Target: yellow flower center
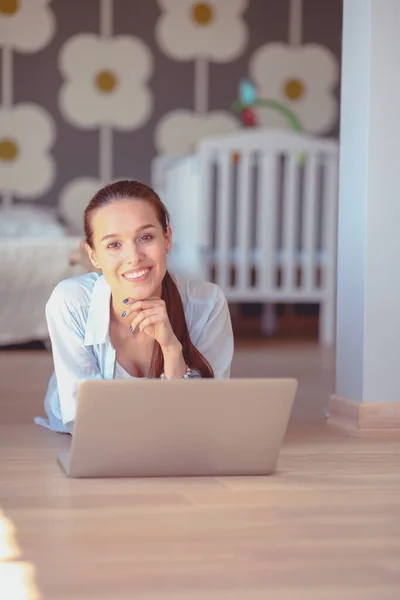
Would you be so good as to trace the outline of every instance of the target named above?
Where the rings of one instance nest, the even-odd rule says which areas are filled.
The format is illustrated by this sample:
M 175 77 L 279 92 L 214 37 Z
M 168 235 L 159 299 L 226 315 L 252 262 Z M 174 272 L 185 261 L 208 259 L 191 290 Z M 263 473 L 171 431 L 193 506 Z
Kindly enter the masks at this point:
M 205 26 L 207 25 L 214 19 L 213 8 L 209 3 L 205 2 L 200 2 L 202 3 L 197 3 L 193 5 L 192 10 L 192 18 L 198 25 Z
M 113 92 L 117 86 L 117 79 L 115 75 L 111 71 L 103 70 L 97 74 L 96 79 L 96 85 L 99 90 L 103 93 L 109 94 Z
M 0 13 L 4 15 L 11 15 L 17 12 L 18 10 L 18 0 L 0 0 Z
M 291 100 L 298 100 L 304 95 L 305 91 L 305 84 L 301 81 L 297 79 L 293 78 L 286 81 L 284 87 L 284 92 L 287 97 Z
M 0 160 L 8 162 L 14 161 L 18 154 L 18 148 L 16 144 L 12 140 L 6 139 L 2 139 L 4 140 L 0 140 Z

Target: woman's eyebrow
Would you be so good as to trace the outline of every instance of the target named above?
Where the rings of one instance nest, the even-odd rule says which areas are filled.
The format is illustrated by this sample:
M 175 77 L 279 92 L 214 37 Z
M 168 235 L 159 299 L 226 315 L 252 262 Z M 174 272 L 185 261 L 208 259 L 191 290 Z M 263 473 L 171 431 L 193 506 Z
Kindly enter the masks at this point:
M 151 224 L 147 224 L 138 228 L 135 233 L 137 233 L 145 229 L 150 228 L 155 228 L 155 226 Z M 114 238 L 112 237 L 116 237 L 120 234 L 116 234 L 116 233 L 114 234 L 108 234 L 104 236 L 101 240 L 101 242 L 107 239 Z

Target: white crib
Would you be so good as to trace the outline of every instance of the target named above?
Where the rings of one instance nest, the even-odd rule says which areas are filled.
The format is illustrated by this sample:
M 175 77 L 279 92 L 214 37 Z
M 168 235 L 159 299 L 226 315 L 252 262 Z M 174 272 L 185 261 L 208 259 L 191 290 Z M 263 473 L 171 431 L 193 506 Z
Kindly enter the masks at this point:
M 338 141 L 278 130 L 246 129 L 224 137 L 208 138 L 200 143 L 196 154 L 173 160 L 165 169 L 164 189 L 158 189 L 171 214 L 175 246 L 171 255 L 171 270 L 214 281 L 221 286 L 230 302 L 261 302 L 267 307 L 279 302 L 298 303 L 318 303 L 320 307 L 320 343 L 326 345 L 334 344 L 335 337 L 338 157 Z

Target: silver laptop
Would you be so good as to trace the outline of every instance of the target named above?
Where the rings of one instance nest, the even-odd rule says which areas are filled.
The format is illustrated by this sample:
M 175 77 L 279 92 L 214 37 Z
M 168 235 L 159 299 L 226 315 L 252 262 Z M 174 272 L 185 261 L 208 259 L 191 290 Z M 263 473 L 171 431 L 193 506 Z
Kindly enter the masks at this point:
M 89 380 L 79 384 L 77 410 L 70 452 L 58 455 L 59 463 L 70 477 L 132 477 L 266 475 L 274 473 L 297 389 L 297 381 L 290 379 L 208 379 L 174 380 L 143 379 L 139 380 Z

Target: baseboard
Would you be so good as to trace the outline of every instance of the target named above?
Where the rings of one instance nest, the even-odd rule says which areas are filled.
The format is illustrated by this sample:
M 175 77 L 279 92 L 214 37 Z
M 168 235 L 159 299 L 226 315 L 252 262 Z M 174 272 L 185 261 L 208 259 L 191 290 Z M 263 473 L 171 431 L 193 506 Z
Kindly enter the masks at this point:
M 367 436 L 376 436 L 400 434 L 400 402 L 392 402 L 372 403 L 358 402 L 350 399 L 332 395 L 329 402 L 329 413 L 328 424 L 341 429 L 352 435 Z

